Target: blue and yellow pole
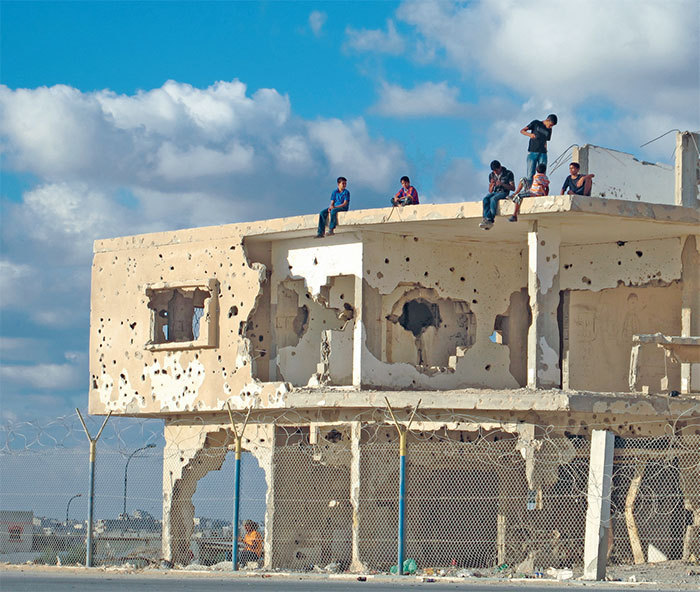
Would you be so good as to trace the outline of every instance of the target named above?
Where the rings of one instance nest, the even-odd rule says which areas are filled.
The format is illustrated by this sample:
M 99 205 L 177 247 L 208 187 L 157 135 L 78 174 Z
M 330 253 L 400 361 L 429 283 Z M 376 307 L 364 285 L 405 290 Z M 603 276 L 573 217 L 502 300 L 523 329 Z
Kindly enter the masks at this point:
M 403 575 L 404 552 L 405 546 L 405 503 L 406 481 L 406 465 L 407 443 L 407 435 L 421 400 L 419 400 L 412 412 L 407 425 L 403 426 L 399 424 L 395 416 L 387 397 L 385 399 L 387 406 L 398 433 L 399 437 L 400 468 L 399 477 L 399 500 L 398 517 L 397 574 Z
M 400 462 L 399 485 L 398 546 L 398 559 L 397 557 L 398 574 L 403 575 L 404 552 L 405 534 L 405 495 L 406 473 L 406 452 L 407 448 L 406 439 L 407 434 L 405 430 L 401 430 L 399 434 Z
M 232 545 L 232 571 L 238 571 L 238 552 L 239 524 L 240 490 L 240 484 L 241 444 L 241 438 L 236 436 L 235 463 L 234 492 L 233 526 Z
M 232 416 L 230 405 L 226 402 L 227 407 L 232 429 L 235 439 L 235 464 L 234 487 L 232 538 L 232 571 L 238 571 L 238 550 L 239 528 L 240 492 L 240 472 L 242 448 L 242 439 L 250 414 L 251 409 L 249 408 L 240 433 L 239 434 Z

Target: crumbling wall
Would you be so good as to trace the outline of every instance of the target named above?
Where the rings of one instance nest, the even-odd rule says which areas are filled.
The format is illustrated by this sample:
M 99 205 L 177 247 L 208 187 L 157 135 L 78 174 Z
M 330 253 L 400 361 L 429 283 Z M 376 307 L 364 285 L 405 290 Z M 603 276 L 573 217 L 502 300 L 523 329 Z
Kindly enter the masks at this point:
M 242 239 L 251 226 L 237 225 L 96 241 L 92 272 L 90 360 L 90 413 L 116 412 L 130 414 L 220 410 L 227 399 L 234 405 L 278 404 L 285 391 L 283 385 L 257 383 L 252 361 L 265 347 L 267 338 L 263 326 L 270 326 L 258 317 L 251 319 L 267 277 L 265 265 L 248 261 Z M 152 298 L 168 291 L 182 291 L 185 296 L 210 295 L 200 301 L 207 314 L 198 319 L 200 338 L 189 340 L 195 333 L 184 325 L 177 341 L 162 340 L 162 320 L 168 311 Z
M 444 389 L 477 386 L 493 388 L 516 388 L 522 384 L 510 373 L 512 353 L 507 343 L 497 343 L 494 334 L 498 320 L 501 327 L 510 323 L 507 317 L 511 296 L 527 286 L 527 274 L 523 249 L 510 249 L 494 244 L 465 243 L 456 248 L 456 243 L 424 239 L 417 236 L 365 233 L 363 237 L 365 246 L 363 265 L 364 295 L 369 293 L 373 307 L 364 309 L 366 318 L 362 328 L 362 384 L 375 387 Z M 432 319 L 419 335 L 401 324 L 404 305 L 411 302 L 419 304 L 418 317 L 428 309 Z M 513 318 L 513 326 L 526 333 L 527 324 Z M 519 308 L 515 314 L 526 317 L 526 311 Z
M 566 326 L 563 355 L 569 362 L 565 364 L 569 388 L 594 391 L 628 391 L 629 358 L 632 347 L 632 335 L 657 332 L 679 336 L 681 316 L 681 244 L 678 238 L 658 240 L 623 241 L 592 245 L 570 245 L 561 247 L 560 289 L 568 293 L 563 322 Z M 677 364 L 669 364 L 662 351 L 654 348 L 643 348 L 640 361 L 641 383 L 650 386 L 651 392 L 679 388 L 680 369 Z M 661 380 L 668 370 L 670 379 L 667 388 L 662 388 Z
M 641 161 L 630 154 L 592 145 L 585 145 L 574 149 L 572 160 L 580 162 L 582 174 L 596 174 L 593 180 L 592 195 L 614 199 L 658 203 L 673 205 L 675 201 L 674 193 L 675 181 L 674 167 L 668 165 Z

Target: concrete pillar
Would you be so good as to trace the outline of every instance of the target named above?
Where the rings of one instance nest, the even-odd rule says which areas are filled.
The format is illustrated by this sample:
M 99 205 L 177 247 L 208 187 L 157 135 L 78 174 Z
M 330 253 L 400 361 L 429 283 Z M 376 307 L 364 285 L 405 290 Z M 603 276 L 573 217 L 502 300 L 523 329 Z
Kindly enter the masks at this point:
M 528 282 L 528 291 L 532 317 L 532 322 L 528 332 L 527 363 L 527 386 L 532 389 L 547 388 L 559 388 L 561 384 L 561 374 L 559 365 L 560 351 L 560 335 L 557 315 L 559 303 L 559 264 L 560 230 L 558 226 L 548 226 L 537 220 L 528 234 L 529 261 Z
M 350 422 L 351 442 L 350 489 L 350 499 L 352 510 L 352 539 L 350 571 L 355 572 L 365 571 L 366 567 L 361 561 L 359 549 L 359 538 L 360 534 L 359 530 L 361 517 L 360 514 L 360 488 L 361 484 L 360 480 L 361 458 L 361 421 Z
M 584 554 L 584 572 L 583 579 L 590 580 L 601 580 L 605 578 L 608 541 L 608 535 L 610 527 L 610 514 L 614 445 L 614 435 L 611 431 L 599 430 L 594 430 L 591 439 L 590 459 L 588 485 Z
M 267 439 L 269 445 L 264 451 L 264 455 L 256 455 L 261 466 L 265 472 L 265 478 L 267 487 L 266 496 L 265 523 L 264 544 L 263 543 L 264 557 L 264 568 L 268 570 L 272 568 L 273 560 L 274 520 L 273 521 L 275 502 L 274 492 L 275 478 L 275 468 L 274 457 L 277 445 L 276 440 L 276 433 L 274 425 L 269 427 L 269 435 Z
M 589 151 L 589 145 L 587 144 L 583 146 L 574 146 L 572 150 L 572 158 L 571 162 L 578 162 L 580 166 L 580 174 L 584 175 L 589 174 L 589 157 L 588 159 Z M 566 168 L 566 174 L 568 174 L 568 162 Z
M 700 336 L 700 236 L 692 236 L 686 237 L 682 252 L 682 284 L 681 336 L 685 337 L 694 336 Z M 700 364 L 684 363 L 681 366 L 681 393 L 700 392 Z
M 362 276 L 355 276 L 354 287 L 354 303 L 355 311 L 353 333 L 353 352 L 352 385 L 357 388 L 361 388 L 362 384 L 362 359 L 363 345 L 365 337 L 364 332 L 364 320 L 363 281 Z
M 699 168 L 700 170 L 698 148 L 700 144 L 700 134 L 686 131 L 677 133 L 676 137 L 675 184 L 675 204 L 686 207 L 696 208 L 700 207 L 698 196 Z

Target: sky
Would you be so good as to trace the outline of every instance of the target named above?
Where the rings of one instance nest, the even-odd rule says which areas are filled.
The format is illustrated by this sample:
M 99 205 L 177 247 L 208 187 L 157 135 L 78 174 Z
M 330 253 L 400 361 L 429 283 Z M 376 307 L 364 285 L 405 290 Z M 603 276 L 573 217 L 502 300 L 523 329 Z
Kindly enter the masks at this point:
M 524 174 L 527 139 L 518 132 L 529 122 L 555 112 L 560 117 L 549 146 L 550 162 L 573 145 L 595 144 L 628 152 L 648 161 L 673 163 L 674 133 L 640 146 L 672 129 L 700 129 L 700 4 L 695 0 L 529 0 L 362 2 L 2 2 L 0 12 L 0 418 L 10 422 L 71 413 L 74 407 L 87 408 L 91 246 L 95 239 L 171 229 L 231 223 L 316 212 L 326 204 L 339 174 L 348 177 L 352 208 L 383 207 L 399 187 L 399 177 L 409 174 L 424 203 L 474 201 L 486 192 L 489 161 L 498 159 L 518 176 Z M 554 188 L 562 186 L 566 166 L 549 173 Z

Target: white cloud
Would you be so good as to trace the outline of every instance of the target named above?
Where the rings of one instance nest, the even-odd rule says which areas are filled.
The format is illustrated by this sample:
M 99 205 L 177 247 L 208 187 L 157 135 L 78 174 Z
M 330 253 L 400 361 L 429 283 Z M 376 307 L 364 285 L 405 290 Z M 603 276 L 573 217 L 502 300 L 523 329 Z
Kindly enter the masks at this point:
M 414 27 L 425 42 L 439 50 L 466 75 L 478 74 L 511 89 L 540 98 L 547 97 L 558 103 L 581 103 L 592 97 L 604 97 L 626 107 L 697 113 L 698 87 L 698 4 L 692 0 L 661 3 L 651 0 L 642 0 L 633 3 L 593 0 L 585 5 L 555 0 L 535 0 L 526 4 L 497 0 L 469 3 L 422 0 L 405 2 L 398 10 L 398 17 Z
M 323 27 L 327 19 L 327 14 L 324 12 L 316 10 L 313 10 L 309 15 L 308 21 L 313 33 L 317 38 L 321 35 Z
M 349 26 L 345 29 L 346 37 L 345 47 L 360 52 L 372 52 L 396 55 L 403 53 L 405 48 L 405 41 L 397 31 L 393 20 L 387 20 L 387 31 L 375 29 L 355 29 Z
M 417 117 L 436 116 L 440 117 L 457 116 L 464 116 L 468 111 L 468 106 L 461 103 L 458 98 L 459 92 L 457 88 L 449 86 L 447 82 L 434 83 L 427 82 L 410 89 L 406 89 L 400 86 L 387 83 L 383 83 L 380 90 L 380 97 L 375 109 L 379 114 L 395 117 Z
M 333 176 L 343 175 L 348 178 L 349 185 L 356 183 L 381 191 L 395 183 L 395 177 L 404 166 L 403 154 L 396 144 L 370 138 L 364 119 L 357 119 L 347 123 L 337 119 L 317 121 L 309 124 L 309 136 L 321 147 L 330 166 L 329 173 Z
M 87 380 L 84 367 L 72 364 L 37 364 L 33 365 L 6 365 L 0 366 L 0 379 L 24 387 L 43 389 L 65 390 L 80 387 Z

